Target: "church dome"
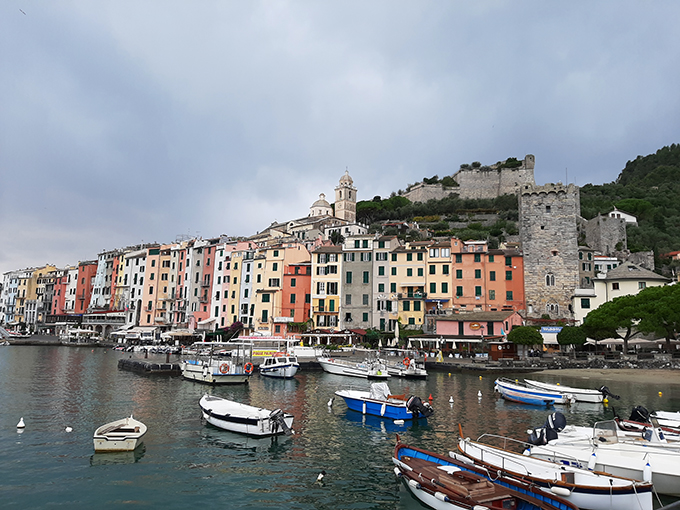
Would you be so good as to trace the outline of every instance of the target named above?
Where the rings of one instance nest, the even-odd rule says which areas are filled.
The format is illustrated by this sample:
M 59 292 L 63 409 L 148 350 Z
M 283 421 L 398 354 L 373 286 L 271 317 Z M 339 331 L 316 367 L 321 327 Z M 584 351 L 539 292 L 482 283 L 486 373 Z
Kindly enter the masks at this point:
M 323 193 L 319 195 L 319 199 L 313 203 L 312 207 L 321 207 L 330 208 L 330 206 L 329 202 L 325 200 L 325 193 L 324 195 Z
M 347 169 L 345 173 L 341 178 L 340 181 L 339 181 L 341 185 L 344 184 L 351 185 L 349 186 L 353 185 L 353 180 L 349 174 Z
M 332 216 L 332 208 L 328 201 L 325 200 L 325 196 L 323 193 L 319 195 L 319 199 L 314 202 L 310 208 L 310 212 L 309 216 L 322 216 L 326 215 L 328 216 Z

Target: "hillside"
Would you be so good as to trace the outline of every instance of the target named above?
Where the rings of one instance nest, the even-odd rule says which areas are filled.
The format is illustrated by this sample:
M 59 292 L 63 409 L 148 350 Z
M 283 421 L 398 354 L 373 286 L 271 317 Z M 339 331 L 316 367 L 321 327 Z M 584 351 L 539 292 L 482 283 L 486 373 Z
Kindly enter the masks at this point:
M 615 182 L 599 185 L 588 184 L 581 187 L 581 213 L 584 218 L 590 219 L 601 213 L 606 213 L 615 208 L 638 216 L 638 226 L 628 226 L 628 246 L 631 251 L 654 250 L 657 257 L 657 264 L 669 262 L 659 260 L 658 255 L 672 251 L 680 250 L 680 144 L 673 144 L 647 156 L 639 156 L 634 160 L 628 161 Z M 510 195 L 481 200 L 461 199 L 454 194 L 441 200 L 430 200 L 424 203 L 414 203 L 394 193 L 387 200 L 377 196 L 369 201 L 362 201 L 357 204 L 357 220 L 371 225 L 373 232 L 382 229 L 384 221 L 417 221 L 420 226 L 429 230 L 436 235 L 450 235 L 465 239 L 488 239 L 492 246 L 517 233 L 516 221 L 518 216 L 517 197 Z M 417 232 L 412 231 L 401 236 L 417 237 Z M 430 183 L 433 178 L 423 180 Z

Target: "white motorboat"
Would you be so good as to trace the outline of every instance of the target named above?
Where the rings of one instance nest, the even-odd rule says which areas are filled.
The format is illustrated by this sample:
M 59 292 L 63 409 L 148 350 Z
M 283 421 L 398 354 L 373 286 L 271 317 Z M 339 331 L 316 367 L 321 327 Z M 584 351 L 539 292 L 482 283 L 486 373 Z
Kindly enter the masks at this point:
M 545 390 L 558 392 L 572 395 L 577 402 L 583 402 L 596 403 L 603 402 L 604 397 L 609 397 L 618 399 L 618 396 L 613 395 L 606 386 L 601 386 L 599 390 L 578 388 L 562 385 L 533 380 L 523 379 L 528 386 Z
M 285 352 L 277 352 L 272 356 L 264 358 L 259 367 L 259 371 L 261 375 L 274 378 L 282 378 L 286 379 L 293 378 L 296 374 L 300 367 L 296 357 L 288 354 Z
M 521 479 L 541 488 L 545 493 L 560 495 L 580 508 L 586 508 L 592 510 L 653 510 L 652 483 L 623 478 L 576 467 L 558 464 L 543 459 L 526 456 L 481 442 L 484 438 L 499 439 L 505 442 L 510 441 L 526 447 L 525 443 L 502 437 L 485 434 L 477 441 L 460 438 L 458 448 L 460 453 L 450 452 L 450 457 L 463 461 L 468 460 L 493 472 Z
M 328 357 L 318 357 L 317 361 L 325 372 L 333 374 L 372 379 L 386 379 L 390 377 L 385 364 L 379 360 L 367 360 L 360 362 L 356 362 Z
M 411 379 L 426 379 L 428 375 L 423 363 L 407 357 L 404 357 L 403 359 L 396 363 L 391 364 L 387 363 L 387 370 L 390 376 Z
M 593 436 L 589 438 L 567 437 L 558 437 L 545 443 L 528 446 L 524 454 L 570 466 L 609 473 L 615 476 L 653 482 L 655 491 L 661 494 L 680 497 L 680 447 L 667 443 L 655 443 L 648 441 L 619 441 L 616 424 L 612 420 L 595 423 Z
M 130 416 L 104 425 L 98 428 L 95 432 L 93 438 L 95 452 L 117 452 L 132 451 L 143 443 L 143 437 L 147 430 L 146 425 Z
M 256 407 L 232 401 L 219 397 L 205 394 L 200 400 L 199 404 L 204 419 L 209 423 L 222 429 L 258 437 L 284 434 L 288 435 L 292 434 L 293 415 L 284 412 L 279 409 L 271 410 Z
M 183 359 L 181 363 L 182 378 L 202 383 L 215 385 L 222 384 L 242 384 L 247 383 L 254 370 L 254 366 L 251 360 L 252 349 L 249 349 L 247 344 L 236 342 L 200 342 L 192 345 L 192 350 L 196 353 L 193 359 Z

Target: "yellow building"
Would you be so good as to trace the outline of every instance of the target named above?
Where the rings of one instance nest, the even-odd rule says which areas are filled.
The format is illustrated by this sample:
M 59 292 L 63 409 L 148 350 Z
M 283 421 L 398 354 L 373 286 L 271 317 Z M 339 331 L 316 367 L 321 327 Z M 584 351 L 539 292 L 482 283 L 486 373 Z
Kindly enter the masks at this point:
M 354 276 L 351 272 L 343 275 L 342 252 L 342 246 L 320 246 L 311 253 L 312 269 L 311 297 L 312 301 L 311 317 L 315 327 L 320 328 L 337 329 L 339 324 L 341 286 L 349 277 L 351 283 Z
M 419 328 L 423 326 L 425 314 L 426 287 L 427 281 L 425 273 L 427 265 L 426 258 L 428 254 L 427 243 L 421 242 L 414 242 L 398 248 L 391 253 L 390 284 L 394 283 L 397 293 L 397 318 L 404 327 Z

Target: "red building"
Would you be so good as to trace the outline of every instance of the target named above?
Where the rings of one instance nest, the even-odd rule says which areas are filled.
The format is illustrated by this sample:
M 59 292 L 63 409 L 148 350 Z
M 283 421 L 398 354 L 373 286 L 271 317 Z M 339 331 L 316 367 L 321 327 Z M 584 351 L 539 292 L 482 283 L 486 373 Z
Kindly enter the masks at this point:
M 274 330 L 274 335 L 284 335 L 290 333 L 289 323 L 301 323 L 310 320 L 311 294 L 311 283 L 312 279 L 311 262 L 303 262 L 286 265 L 284 270 L 283 277 L 281 312 L 281 317 L 275 319 Z M 282 322 L 277 323 L 277 320 Z
M 94 279 L 97 271 L 98 263 L 97 261 L 88 261 L 84 262 L 80 262 L 78 269 L 78 278 L 76 290 L 76 300 L 74 313 L 78 314 L 82 314 L 86 312 L 89 306 L 92 294 Z

